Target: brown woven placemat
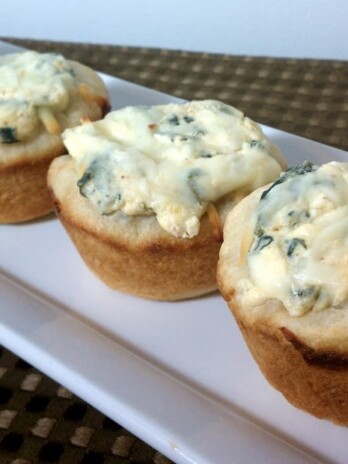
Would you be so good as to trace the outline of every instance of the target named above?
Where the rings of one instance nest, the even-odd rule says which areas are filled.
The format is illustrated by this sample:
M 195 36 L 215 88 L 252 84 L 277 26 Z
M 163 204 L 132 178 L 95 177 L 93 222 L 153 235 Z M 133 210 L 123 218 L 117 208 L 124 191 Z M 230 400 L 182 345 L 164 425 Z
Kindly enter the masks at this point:
M 84 44 L 60 43 L 26 40 L 4 39 L 15 44 L 40 51 L 54 51 L 62 53 L 68 58 L 80 61 L 96 69 L 118 77 L 186 99 L 201 99 L 210 98 L 222 100 L 239 108 L 252 118 L 259 122 L 347 150 L 348 144 L 348 63 L 339 61 L 276 59 L 206 54 L 202 53 Z M 169 464 L 169 460 L 152 448 L 7 350 L 3 348 L 0 352 L 0 463 L 24 464 L 45 463 L 70 464 L 74 463 L 89 464 Z
M 4 348 L 0 349 L 0 464 L 27 464 L 46 463 L 69 464 L 169 464 L 169 460 L 119 425 L 102 414 L 24 361 Z

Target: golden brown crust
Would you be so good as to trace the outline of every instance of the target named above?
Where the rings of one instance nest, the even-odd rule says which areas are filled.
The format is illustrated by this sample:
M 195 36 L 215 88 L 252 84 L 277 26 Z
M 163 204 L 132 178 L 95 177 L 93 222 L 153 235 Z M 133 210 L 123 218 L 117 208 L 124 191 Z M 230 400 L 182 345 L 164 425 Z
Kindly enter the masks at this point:
M 161 300 L 174 300 L 194 297 L 213 291 L 217 288 L 216 279 L 216 267 L 221 240 L 216 237 L 216 229 L 206 214 L 202 219 L 200 233 L 192 239 L 180 239 L 169 234 L 160 227 L 155 216 L 142 216 L 128 217 L 121 213 L 110 216 L 101 216 L 87 199 L 81 196 L 76 185 L 78 177 L 74 169 L 74 161 L 67 155 L 53 161 L 48 172 L 48 183 L 56 210 L 62 222 L 85 262 L 94 273 L 109 286 L 115 289 L 147 298 Z M 228 209 L 234 205 L 234 200 L 226 199 L 216 206 L 222 221 Z
M 290 330 L 286 327 L 281 327 L 280 329 L 285 339 L 291 343 L 296 350 L 300 352 L 303 358 L 308 364 L 320 366 L 330 369 L 336 370 L 346 368 L 348 367 L 348 354 L 332 350 L 314 349 L 305 343 L 301 340 Z
M 339 424 L 348 425 L 348 339 L 347 335 L 348 325 L 347 309 L 337 310 L 329 308 L 320 312 L 310 312 L 301 317 L 291 317 L 279 301 L 268 299 L 254 287 L 250 280 L 245 256 L 242 251 L 243 238 L 254 226 L 253 214 L 263 189 L 259 189 L 240 202 L 227 218 L 224 229 L 224 242 L 221 248 L 217 274 L 219 289 L 227 302 L 241 330 L 251 352 L 268 381 L 284 395 L 293 405 L 318 417 L 328 419 Z
M 21 222 L 40 217 L 52 211 L 53 209 L 47 190 L 46 181 L 48 166 L 54 157 L 64 154 L 66 150 L 59 135 L 48 133 L 44 127 L 40 125 L 34 137 L 29 140 L 12 144 L 0 144 L 0 223 L 12 223 Z M 93 91 L 101 97 L 97 102 L 87 102 L 78 93 L 74 95 L 64 114 L 57 115 L 57 119 L 62 130 L 80 123 L 81 117 L 87 117 L 91 120 L 98 120 L 109 110 L 109 105 L 107 91 L 101 79 L 94 71 L 79 63 L 71 62 L 77 77 L 85 80 Z
M 88 267 L 102 280 L 110 287 L 120 291 L 151 299 L 164 300 L 174 300 L 195 297 L 216 290 L 215 271 L 220 243 L 210 240 L 192 248 L 183 250 L 179 245 L 175 247 L 157 244 L 137 249 L 120 245 L 117 241 L 102 240 L 92 232 L 73 224 L 61 214 L 62 222 Z
M 43 216 L 52 211 L 52 204 L 47 189 L 46 179 L 48 168 L 53 157 L 64 154 L 65 150 L 63 146 L 58 146 L 56 151 L 50 151 L 38 161 L 31 163 L 25 161 L 0 167 L 0 223 L 14 223 L 26 221 Z
M 348 370 L 346 365 L 337 367 L 336 363 L 337 357 L 333 364 L 325 362 L 324 365 L 311 362 L 305 357 L 303 352 L 286 339 L 280 329 L 267 327 L 245 325 L 241 320 L 237 321 L 252 354 L 266 378 L 276 389 L 280 390 L 291 404 L 318 417 L 330 420 L 336 423 L 344 425 L 348 425 Z

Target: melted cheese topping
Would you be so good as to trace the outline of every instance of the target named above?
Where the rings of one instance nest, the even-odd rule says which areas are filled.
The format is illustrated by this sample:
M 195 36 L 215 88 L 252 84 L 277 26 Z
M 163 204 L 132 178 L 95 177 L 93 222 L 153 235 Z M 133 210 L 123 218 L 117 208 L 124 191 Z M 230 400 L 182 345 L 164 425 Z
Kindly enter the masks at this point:
M 267 298 L 278 298 L 292 316 L 300 316 L 311 310 L 320 310 L 330 306 L 339 307 L 346 303 L 348 298 L 348 163 L 331 162 L 318 168 L 308 163 L 289 170 L 267 191 L 263 195 L 258 208 L 254 241 L 248 256 L 248 263 L 251 279 Z
M 279 155 L 277 148 L 267 140 L 259 126 L 233 107 L 214 101 L 184 103 L 150 107 L 129 107 L 110 113 L 101 121 L 85 124 L 76 128 L 66 130 L 63 134 L 63 139 L 70 154 L 76 160 L 81 178 L 78 183 L 81 194 L 87 197 L 102 214 L 111 214 L 119 210 L 128 215 L 156 214 L 159 224 L 172 235 L 183 238 L 195 236 L 199 232 L 200 218 L 205 212 L 209 203 L 214 202 L 225 195 L 240 189 L 250 191 L 276 178 L 282 169 L 276 159 Z
M 37 109 L 43 108 L 55 112 L 63 111 L 69 103 L 69 92 L 77 86 L 70 66 L 62 56 L 48 53 L 43 55 L 33 51 L 0 56 L 0 142 L 11 143 L 25 139 L 32 133 L 39 123 L 39 116 Z

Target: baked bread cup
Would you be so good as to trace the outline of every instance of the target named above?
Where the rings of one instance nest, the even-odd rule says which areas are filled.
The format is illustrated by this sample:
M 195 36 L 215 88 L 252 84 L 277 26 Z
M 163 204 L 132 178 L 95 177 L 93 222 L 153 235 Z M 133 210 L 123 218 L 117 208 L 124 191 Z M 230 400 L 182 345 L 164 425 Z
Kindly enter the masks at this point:
M 120 291 L 151 299 L 164 300 L 175 300 L 195 297 L 216 290 L 216 266 L 222 238 L 222 226 L 227 212 L 256 185 L 264 184 L 267 178 L 277 176 L 285 163 L 278 151 L 266 138 L 259 127 L 236 110 L 217 102 L 206 101 L 150 107 L 131 107 L 110 113 L 103 120 L 67 131 L 62 135 L 70 155 L 59 157 L 51 164 L 48 175 L 48 186 L 59 217 L 88 267 L 109 286 Z M 221 127 L 212 134 L 207 127 L 215 125 L 221 120 Z M 223 142 L 213 143 L 213 137 L 222 137 Z M 255 166 L 253 174 L 249 170 L 250 165 Z M 222 176 L 226 185 L 219 181 Z
M 318 417 L 330 420 L 339 424 L 348 425 L 348 318 L 347 242 L 348 230 L 347 223 L 348 163 L 330 163 L 319 168 L 308 163 L 285 172 L 272 186 L 260 188 L 241 201 L 228 215 L 224 229 L 224 242 L 221 248 L 217 274 L 220 291 L 229 306 L 251 352 L 265 377 L 293 405 Z
M 81 119 L 87 118 L 91 120 L 101 119 L 108 109 L 109 103 L 107 91 L 101 78 L 91 69 L 79 63 L 64 60 L 62 56 L 54 54 L 40 54 L 33 51 L 0 56 L 0 223 L 13 223 L 27 221 L 44 215 L 53 210 L 47 190 L 46 180 L 48 167 L 53 158 L 66 152 L 61 137 L 61 132 L 65 129 L 81 123 Z

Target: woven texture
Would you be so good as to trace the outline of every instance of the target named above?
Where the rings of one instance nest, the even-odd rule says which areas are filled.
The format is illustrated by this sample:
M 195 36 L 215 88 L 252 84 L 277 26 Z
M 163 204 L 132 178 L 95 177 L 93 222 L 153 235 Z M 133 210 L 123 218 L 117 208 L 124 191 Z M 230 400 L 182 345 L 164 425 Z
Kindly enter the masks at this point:
M 129 464 L 169 464 L 169 460 L 138 439 L 126 430 L 85 403 L 63 387 L 48 378 L 27 363 L 5 349 L 0 349 L 0 464 L 26 464 L 45 463 L 72 464 L 76 463 L 87 464 Z
M 64 54 L 67 58 L 79 61 L 106 73 L 186 99 L 218 99 L 240 108 L 245 114 L 259 122 L 340 148 L 348 150 L 348 63 L 337 61 L 278 59 L 217 55 L 175 51 L 96 45 L 5 39 L 12 43 L 43 52 L 54 51 Z M 73 463 L 90 464 L 169 464 L 169 460 L 120 426 L 32 367 L 7 350 L 3 348 L 0 353 L 0 463 L 24 464 L 45 463 L 69 464 Z

